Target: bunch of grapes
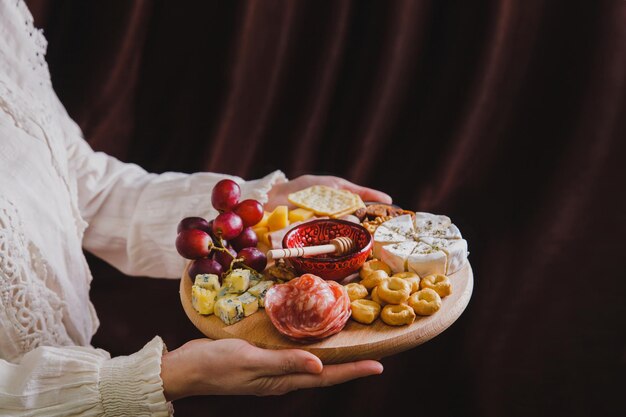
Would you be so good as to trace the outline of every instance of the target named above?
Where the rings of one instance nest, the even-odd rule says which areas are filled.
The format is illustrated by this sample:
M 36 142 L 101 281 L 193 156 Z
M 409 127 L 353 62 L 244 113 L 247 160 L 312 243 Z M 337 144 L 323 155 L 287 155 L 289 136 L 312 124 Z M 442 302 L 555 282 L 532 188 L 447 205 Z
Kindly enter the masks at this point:
M 214 208 L 220 213 L 214 220 L 208 221 L 201 217 L 186 217 L 179 222 L 177 229 L 176 247 L 178 252 L 182 257 L 192 260 L 188 273 L 192 279 L 198 274 L 214 274 L 220 277 L 235 266 L 247 267 L 259 272 L 263 271 L 267 264 L 266 255 L 257 248 L 258 238 L 252 227 L 263 218 L 263 207 L 258 201 L 251 199 L 244 200 L 240 202 L 241 190 L 238 184 L 231 180 L 226 179 L 218 182 L 212 190 L 211 201 Z

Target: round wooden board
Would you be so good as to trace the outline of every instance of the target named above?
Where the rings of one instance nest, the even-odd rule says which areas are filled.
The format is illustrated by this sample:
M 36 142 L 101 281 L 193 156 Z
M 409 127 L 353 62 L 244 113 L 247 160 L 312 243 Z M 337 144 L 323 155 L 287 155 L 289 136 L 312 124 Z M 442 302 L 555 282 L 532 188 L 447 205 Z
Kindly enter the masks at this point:
M 191 291 L 192 283 L 185 269 L 180 285 L 180 295 L 183 307 L 188 317 L 203 334 L 212 339 L 237 338 L 243 339 L 259 347 L 272 349 L 297 348 L 306 350 L 316 355 L 325 363 L 341 363 L 364 359 L 378 359 L 410 349 L 427 341 L 441 333 L 456 321 L 465 309 L 470 300 L 473 288 L 473 273 L 470 265 L 468 261 L 461 270 L 450 276 L 453 294 L 443 299 L 441 310 L 430 316 L 417 318 L 412 325 L 395 327 L 386 325 L 379 319 L 370 325 L 361 324 L 350 319 L 343 330 L 339 333 L 321 341 L 313 343 L 298 343 L 290 340 L 279 333 L 273 325 L 263 309 L 233 325 L 227 326 L 215 315 L 205 316 L 198 314 L 192 306 L 191 299 Z

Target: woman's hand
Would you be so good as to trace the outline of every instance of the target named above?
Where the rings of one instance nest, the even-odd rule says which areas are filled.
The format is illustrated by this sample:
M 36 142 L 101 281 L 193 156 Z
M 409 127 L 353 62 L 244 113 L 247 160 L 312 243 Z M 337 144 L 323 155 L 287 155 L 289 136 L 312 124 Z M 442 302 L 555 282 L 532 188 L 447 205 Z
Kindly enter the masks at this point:
M 170 401 L 189 396 L 200 395 L 278 395 L 302 388 L 321 387 L 333 385 L 361 377 L 383 373 L 383 367 L 379 362 L 368 360 L 335 365 L 323 365 L 317 356 L 303 350 L 294 349 L 270 350 L 258 348 L 240 339 L 224 339 L 220 340 L 198 339 L 189 342 L 177 349 L 163 355 L 161 375 L 166 399 Z
M 289 205 L 287 198 L 288 194 L 295 192 L 313 185 L 324 185 L 334 188 L 347 190 L 359 195 L 365 201 L 374 201 L 391 204 L 392 200 L 390 196 L 382 192 L 370 188 L 359 186 L 339 177 L 327 176 L 303 175 L 285 183 L 277 184 L 272 188 L 268 194 L 268 201 L 265 206 L 266 210 L 270 211 L 279 205 Z

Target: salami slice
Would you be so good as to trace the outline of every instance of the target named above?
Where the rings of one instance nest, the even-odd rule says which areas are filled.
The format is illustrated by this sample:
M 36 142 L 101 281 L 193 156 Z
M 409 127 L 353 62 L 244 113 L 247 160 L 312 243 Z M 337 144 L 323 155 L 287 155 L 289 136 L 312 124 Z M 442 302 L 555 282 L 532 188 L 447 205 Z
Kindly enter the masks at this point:
M 268 290 L 265 299 L 265 310 L 271 321 L 280 333 L 296 341 L 313 341 L 325 338 L 341 331 L 345 325 L 351 313 L 350 306 L 350 300 L 344 287 L 336 282 L 328 281 L 311 274 L 305 274 L 284 284 L 275 285 Z

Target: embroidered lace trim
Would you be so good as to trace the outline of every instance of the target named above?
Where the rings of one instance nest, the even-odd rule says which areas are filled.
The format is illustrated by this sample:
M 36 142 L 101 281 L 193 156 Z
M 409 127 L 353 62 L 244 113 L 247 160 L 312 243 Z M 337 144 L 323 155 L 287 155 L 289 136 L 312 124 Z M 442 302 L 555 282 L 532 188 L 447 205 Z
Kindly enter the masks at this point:
M 38 249 L 24 237 L 22 226 L 15 206 L 4 197 L 0 197 L 0 320 L 2 324 L 0 328 L 6 334 L 0 334 L 1 346 L 8 350 L 0 352 L 1 356 L 7 359 L 14 359 L 41 345 L 59 346 L 73 344 L 62 322 L 62 312 L 64 304 L 53 290 L 48 287 L 49 268 Z M 4 343 L 11 343 L 5 347 Z

